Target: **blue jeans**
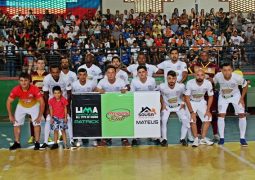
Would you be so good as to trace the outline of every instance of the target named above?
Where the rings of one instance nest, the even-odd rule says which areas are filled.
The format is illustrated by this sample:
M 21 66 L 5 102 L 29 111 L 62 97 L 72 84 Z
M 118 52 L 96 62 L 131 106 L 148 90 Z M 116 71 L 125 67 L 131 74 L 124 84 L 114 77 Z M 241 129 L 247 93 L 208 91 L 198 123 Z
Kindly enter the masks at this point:
M 6 64 L 8 72 L 10 77 L 15 77 L 16 75 L 16 62 L 12 60 L 8 60 L 7 58 L 7 63 Z

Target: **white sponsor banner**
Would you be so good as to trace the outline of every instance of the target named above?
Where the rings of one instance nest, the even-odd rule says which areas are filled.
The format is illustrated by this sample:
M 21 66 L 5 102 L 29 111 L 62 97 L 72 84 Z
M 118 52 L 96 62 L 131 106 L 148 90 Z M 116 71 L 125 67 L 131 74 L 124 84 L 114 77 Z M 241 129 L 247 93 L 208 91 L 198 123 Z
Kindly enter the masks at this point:
M 136 137 L 143 138 L 147 138 L 151 137 L 154 138 L 158 138 L 161 136 L 160 125 L 160 93 L 156 91 L 152 92 L 135 92 L 134 95 L 134 136 Z

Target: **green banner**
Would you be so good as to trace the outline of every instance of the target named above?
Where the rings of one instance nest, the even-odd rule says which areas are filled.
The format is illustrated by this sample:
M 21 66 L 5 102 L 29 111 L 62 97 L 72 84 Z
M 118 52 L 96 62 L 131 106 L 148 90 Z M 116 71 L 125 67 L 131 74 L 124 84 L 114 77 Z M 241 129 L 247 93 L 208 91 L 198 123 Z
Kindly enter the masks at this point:
M 120 93 L 107 93 L 102 95 L 101 99 L 102 115 L 102 136 L 105 137 L 133 137 L 134 135 L 134 98 L 133 93 L 126 93 L 125 95 Z

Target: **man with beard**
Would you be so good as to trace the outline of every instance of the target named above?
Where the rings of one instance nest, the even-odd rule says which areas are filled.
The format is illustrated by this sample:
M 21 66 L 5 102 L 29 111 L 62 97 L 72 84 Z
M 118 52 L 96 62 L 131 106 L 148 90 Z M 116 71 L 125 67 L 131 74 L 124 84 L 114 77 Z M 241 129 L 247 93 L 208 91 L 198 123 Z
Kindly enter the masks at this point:
M 201 69 L 196 71 L 196 78 L 188 81 L 186 87 L 185 97 L 187 106 L 191 115 L 191 127 L 193 134 L 194 138 L 193 147 L 198 147 L 200 143 L 201 144 L 211 145 L 215 144 L 208 139 L 206 137 L 211 120 L 212 116 L 210 110 L 212 104 L 213 98 L 213 90 L 211 82 L 205 79 L 205 75 L 204 71 Z M 198 115 L 203 123 L 202 138 L 200 142 L 199 144 L 199 142 L 196 123 L 196 116 Z M 204 98 L 206 93 L 207 93 L 208 97 L 208 102 L 206 102 Z
M 156 73 L 160 74 L 164 73 L 165 82 L 167 82 L 167 73 L 171 70 L 176 72 L 177 78 L 177 82 L 182 83 L 187 79 L 188 72 L 186 63 L 179 60 L 179 52 L 177 48 L 171 48 L 169 56 L 170 56 L 170 60 L 166 60 L 157 65 L 157 66 L 159 69 L 160 70 Z
M 177 76 L 175 71 L 171 70 L 167 73 L 167 80 L 166 82 L 161 84 L 160 87 L 161 97 L 160 102 L 161 100 L 161 133 L 162 141 L 160 142 L 162 147 L 168 146 L 167 139 L 167 124 L 169 117 L 172 112 L 175 112 L 182 123 L 180 143 L 184 146 L 188 145 L 185 139 L 189 129 L 190 129 L 190 117 L 189 113 L 185 107 L 184 97 L 185 89 L 185 85 L 177 82 Z
M 195 73 L 199 70 L 202 69 L 205 73 L 207 81 L 208 80 L 212 82 L 213 84 L 213 79 L 216 73 L 220 72 L 220 68 L 215 64 L 209 61 L 209 55 L 207 51 L 202 51 L 200 54 L 200 61 L 191 65 L 188 70 L 189 70 L 190 73 Z M 212 125 L 214 137 L 214 140 L 218 141 L 219 139 L 217 121 L 218 117 L 217 116 L 217 105 L 218 95 L 218 91 L 214 90 L 213 102 L 211 107 L 212 119 Z M 197 117 L 197 130 L 198 134 L 201 134 L 201 131 L 202 123 L 199 117 Z M 208 98 L 207 94 L 205 97 L 206 101 Z

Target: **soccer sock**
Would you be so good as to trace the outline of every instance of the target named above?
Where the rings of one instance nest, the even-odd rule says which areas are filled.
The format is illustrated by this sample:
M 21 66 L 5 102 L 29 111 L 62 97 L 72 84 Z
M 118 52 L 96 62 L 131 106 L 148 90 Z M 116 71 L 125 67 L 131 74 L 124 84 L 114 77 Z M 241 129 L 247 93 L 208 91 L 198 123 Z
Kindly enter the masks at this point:
M 242 118 L 239 118 L 239 122 L 240 136 L 241 139 L 245 139 L 246 128 L 247 124 L 246 117 Z
M 73 141 L 73 133 L 72 122 L 72 118 L 69 117 L 68 120 L 67 124 L 68 128 L 68 133 L 70 141 Z
M 166 139 L 167 141 L 167 124 L 170 113 L 170 112 L 165 110 L 165 111 L 162 112 L 161 117 L 161 135 L 162 139 Z
M 224 118 L 220 117 L 218 117 L 218 127 L 220 138 L 224 138 L 224 134 L 225 122 Z
M 188 138 L 191 140 L 194 138 L 192 133 L 191 128 L 188 128 Z
M 182 124 L 181 131 L 181 139 L 185 139 L 189 128 L 184 124 Z
M 48 120 L 47 119 L 45 123 L 44 136 L 44 143 L 48 144 L 48 140 L 50 133 L 50 121 Z

